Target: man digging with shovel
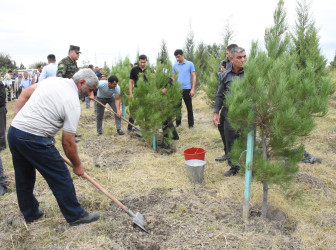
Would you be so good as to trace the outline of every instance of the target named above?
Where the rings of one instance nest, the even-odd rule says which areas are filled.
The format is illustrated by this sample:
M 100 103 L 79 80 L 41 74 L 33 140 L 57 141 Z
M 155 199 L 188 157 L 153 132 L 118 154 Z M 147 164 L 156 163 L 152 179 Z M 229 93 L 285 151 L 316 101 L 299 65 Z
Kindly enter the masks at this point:
M 93 90 L 98 86 L 98 80 L 94 72 L 90 69 L 83 69 L 79 71 L 70 79 L 55 77 L 49 78 L 30 86 L 21 93 L 16 105 L 16 114 L 8 131 L 8 143 L 12 156 L 15 173 L 16 188 L 19 207 L 23 215 L 26 222 L 32 222 L 42 217 L 44 213 L 43 209 L 39 209 L 39 204 L 33 193 L 36 177 L 36 169 L 44 177 L 52 191 L 57 201 L 63 215 L 70 226 L 74 226 L 95 221 L 99 218 L 99 214 L 95 213 L 88 213 L 82 208 L 77 199 L 75 190 L 70 173 L 54 144 L 54 137 L 59 130 L 63 127 L 62 138 L 62 145 L 65 153 L 72 164 L 74 173 L 79 176 L 85 176 L 84 167 L 79 158 L 75 141 L 75 135 L 80 115 L 80 102 L 78 96 L 89 96 L 94 99 Z

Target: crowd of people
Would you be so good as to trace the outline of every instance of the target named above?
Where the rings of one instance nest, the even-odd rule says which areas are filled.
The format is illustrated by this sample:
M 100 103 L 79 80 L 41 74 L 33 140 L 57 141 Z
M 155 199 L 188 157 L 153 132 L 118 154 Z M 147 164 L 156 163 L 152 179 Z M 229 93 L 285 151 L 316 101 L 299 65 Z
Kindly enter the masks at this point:
M 78 202 L 71 175 L 55 145 L 54 137 L 58 131 L 62 129 L 62 145 L 65 154 L 73 165 L 73 172 L 79 176 L 83 176 L 86 171 L 78 155 L 76 143 L 82 135 L 76 134 L 80 113 L 80 100 L 86 100 L 86 107 L 90 109 L 90 100 L 94 101 L 97 127 L 97 136 L 101 136 L 103 132 L 102 126 L 105 106 L 108 102 L 115 113 L 115 123 L 118 134 L 122 136 L 121 123 L 120 98 L 121 93 L 117 76 L 107 78 L 99 67 L 90 66 L 79 70 L 76 62 L 79 58 L 81 52 L 78 46 L 70 45 L 68 55 L 57 64 L 55 56 L 51 54 L 47 56 L 48 64 L 44 67 L 40 64 L 37 71 L 31 79 L 27 72 L 22 73 L 8 71 L 4 83 L 0 81 L 0 151 L 6 147 L 6 86 L 8 90 L 7 100 L 18 99 L 16 104 L 15 115 L 8 130 L 7 137 L 15 172 L 15 183 L 19 207 L 26 222 L 30 223 L 42 217 L 44 213 L 33 193 L 37 169 L 47 182 L 55 197 L 62 213 L 67 222 L 72 226 L 93 222 L 99 218 L 99 214 L 86 212 Z M 228 156 L 234 141 L 238 136 L 237 132 L 232 129 L 227 118 L 228 110 L 225 104 L 225 95 L 235 77 L 243 77 L 243 67 L 246 57 L 244 49 L 230 44 L 227 48 L 227 57 L 221 62 L 218 73 L 219 85 L 216 97 L 213 118 L 214 125 L 218 126 L 224 146 L 225 155 L 216 160 L 222 161 L 227 160 L 231 168 L 223 176 L 235 175 L 240 168 L 232 164 Z M 196 80 L 196 74 L 194 64 L 186 59 L 182 50 L 178 49 L 173 53 L 177 61 L 173 67 L 172 81 L 178 75 L 177 81 L 180 85 L 182 95 L 179 106 L 184 101 L 188 115 L 188 126 L 190 130 L 194 129 L 194 118 L 192 100 L 195 94 Z M 140 73 L 146 73 L 147 55 L 139 55 L 138 65 L 131 68 L 129 82 L 129 97 L 133 98 L 133 91 L 137 86 Z M 0 157 L 0 196 L 7 192 L 2 162 Z M 179 136 L 170 117 L 163 125 L 164 134 L 168 128 L 173 128 L 172 139 L 178 140 Z M 176 121 L 176 127 L 181 126 L 181 114 Z M 134 124 L 134 119 L 129 116 L 129 122 Z M 132 126 L 128 125 L 128 131 L 132 132 Z M 167 86 L 161 91 L 165 94 Z

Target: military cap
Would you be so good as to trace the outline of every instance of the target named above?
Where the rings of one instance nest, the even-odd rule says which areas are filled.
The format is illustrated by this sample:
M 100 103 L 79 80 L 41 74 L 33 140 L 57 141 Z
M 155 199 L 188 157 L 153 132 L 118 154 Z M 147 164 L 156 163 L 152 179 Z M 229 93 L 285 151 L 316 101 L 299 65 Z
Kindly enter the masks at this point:
M 78 53 L 82 53 L 80 51 L 80 47 L 74 45 L 70 45 L 69 51 L 74 50 Z

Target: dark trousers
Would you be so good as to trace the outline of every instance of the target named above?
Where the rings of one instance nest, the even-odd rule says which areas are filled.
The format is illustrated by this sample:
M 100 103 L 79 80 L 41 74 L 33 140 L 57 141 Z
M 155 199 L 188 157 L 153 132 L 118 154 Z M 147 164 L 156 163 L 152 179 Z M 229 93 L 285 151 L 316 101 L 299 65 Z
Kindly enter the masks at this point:
M 224 110 L 225 110 L 223 107 L 220 113 L 220 124 L 218 124 L 218 129 L 221 136 L 222 141 L 224 146 L 224 151 L 227 156 L 227 150 L 225 138 L 224 130 L 225 114 Z
M 230 153 L 235 140 L 236 140 L 239 136 L 238 132 L 233 129 L 230 124 L 228 120 L 228 112 L 227 108 L 223 107 L 224 110 L 221 112 L 223 112 L 224 122 L 224 139 L 225 143 L 224 144 L 226 148 L 226 154 L 228 154 Z M 230 159 L 229 161 L 229 165 L 231 165 Z
M 6 148 L 6 114 L 7 112 L 5 104 L 4 106 L 0 107 L 0 152 Z M 4 174 L 4 170 L 2 160 L 0 155 L 0 185 L 5 186 L 6 186 L 5 178 Z
M 171 118 L 170 118 L 168 119 L 167 119 L 164 123 L 162 127 L 163 133 L 163 137 L 166 138 L 177 138 L 178 136 L 178 134 Z
M 19 207 L 26 221 L 30 222 L 37 218 L 39 203 L 33 193 L 36 177 L 36 171 L 37 169 L 47 182 L 55 197 L 63 215 L 68 223 L 75 221 L 84 215 L 85 211 L 78 202 L 72 179 L 69 171 L 54 144 L 52 138 L 38 136 L 22 131 L 11 126 L 8 131 L 7 139 L 12 156 L 15 173 L 15 178 L 17 195 Z
M 134 119 L 131 117 L 129 117 L 129 122 L 133 124 L 134 124 Z M 133 126 L 132 127 L 129 123 L 128 125 L 128 129 L 129 131 L 132 130 Z
M 182 96 L 183 99 L 187 109 L 188 117 L 188 123 L 189 127 L 192 126 L 194 126 L 194 120 L 192 104 L 192 99 L 190 95 L 190 93 L 191 89 L 183 89 Z M 177 115 L 176 120 L 176 124 L 177 126 L 181 125 L 182 116 L 181 109 Z M 179 104 L 178 107 L 181 107 L 182 105 L 182 99 L 181 99 Z
M 101 133 L 100 134 L 103 132 L 102 127 L 103 120 L 105 108 L 101 105 L 98 105 L 96 109 L 96 117 L 97 129 L 97 133 Z M 100 102 L 105 105 L 108 103 L 112 109 L 115 113 L 117 112 L 115 104 L 115 99 L 114 97 L 108 98 L 101 98 L 97 97 L 96 99 Z M 117 129 L 121 129 L 121 118 L 117 117 L 119 116 L 114 115 L 115 117 L 115 121 L 116 127 Z

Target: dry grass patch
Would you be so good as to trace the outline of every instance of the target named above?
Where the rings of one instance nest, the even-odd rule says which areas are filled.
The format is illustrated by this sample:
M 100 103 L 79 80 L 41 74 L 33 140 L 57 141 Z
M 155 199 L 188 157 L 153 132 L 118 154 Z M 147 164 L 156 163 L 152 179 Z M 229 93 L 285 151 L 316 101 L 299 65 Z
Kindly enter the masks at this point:
M 45 212 L 42 219 L 34 223 L 26 225 L 18 208 L 16 199 L 14 175 L 10 154 L 7 148 L 2 154 L 10 193 L 0 198 L 0 246 L 5 249 L 174 249 L 219 249 L 228 248 L 251 249 L 269 248 L 280 249 L 305 249 L 310 248 L 331 249 L 336 245 L 335 208 L 336 175 L 335 170 L 336 129 L 335 125 L 336 115 L 336 97 L 331 98 L 329 114 L 325 117 L 316 119 L 316 128 L 304 141 L 307 151 L 315 156 L 323 158 L 322 164 L 300 164 L 300 170 L 291 186 L 285 191 L 274 185 L 269 193 L 270 210 L 265 221 L 260 219 L 260 205 L 262 201 L 262 186 L 257 182 L 252 183 L 250 223 L 246 229 L 242 217 L 242 209 L 245 177 L 241 174 L 226 179 L 221 175 L 229 168 L 227 163 L 220 163 L 213 160 L 223 154 L 223 147 L 218 130 L 211 123 L 213 109 L 206 105 L 204 92 L 199 91 L 193 100 L 195 119 L 195 130 L 188 130 L 186 110 L 183 104 L 183 114 L 182 125 L 177 129 L 180 136 L 180 141 L 173 141 L 172 149 L 168 151 L 160 148 L 154 151 L 150 142 L 129 133 L 123 136 L 117 135 L 113 116 L 106 111 L 103 126 L 103 135 L 97 138 L 94 108 L 86 109 L 83 102 L 79 129 L 78 133 L 83 135 L 78 147 L 78 151 L 89 175 L 134 212 L 141 212 L 146 218 L 149 235 L 132 226 L 132 219 L 90 183 L 73 175 L 74 183 L 79 201 L 86 210 L 99 212 L 101 217 L 97 222 L 72 228 L 66 223 L 50 190 L 44 179 L 38 174 L 35 190 L 36 196 Z M 207 150 L 203 185 L 194 185 L 188 181 L 185 170 L 183 150 L 191 147 L 201 147 Z M 9 102 L 7 118 L 9 123 L 14 115 L 14 102 Z M 56 146 L 62 153 L 61 142 L 61 133 L 56 136 Z M 127 124 L 122 121 L 122 129 L 126 132 Z

